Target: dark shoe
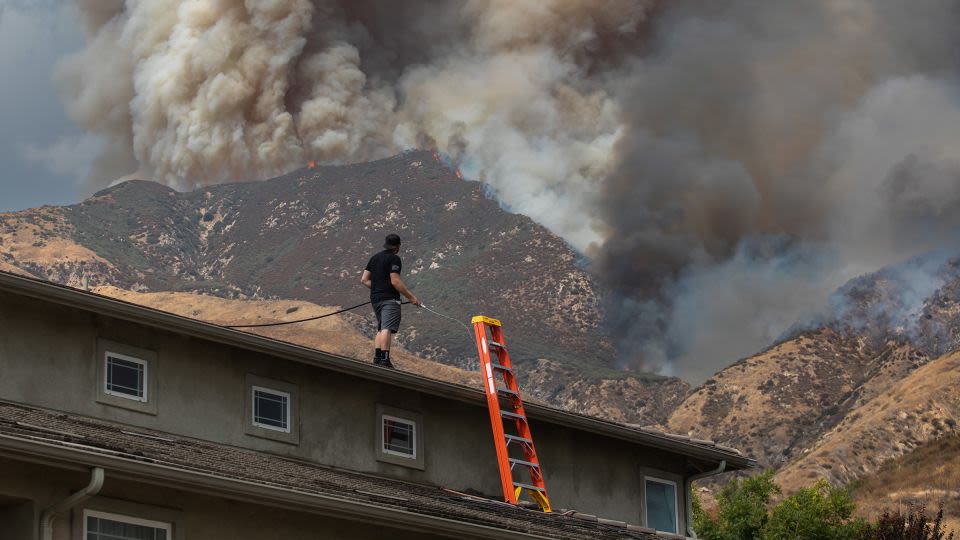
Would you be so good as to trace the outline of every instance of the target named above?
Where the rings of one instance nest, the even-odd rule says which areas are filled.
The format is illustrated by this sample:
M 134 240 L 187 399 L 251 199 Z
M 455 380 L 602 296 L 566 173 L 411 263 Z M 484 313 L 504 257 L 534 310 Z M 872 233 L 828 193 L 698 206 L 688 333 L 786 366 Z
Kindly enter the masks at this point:
M 388 359 L 378 358 L 380 359 L 375 359 L 374 363 L 379 366 L 391 369 L 395 369 L 389 359 Z

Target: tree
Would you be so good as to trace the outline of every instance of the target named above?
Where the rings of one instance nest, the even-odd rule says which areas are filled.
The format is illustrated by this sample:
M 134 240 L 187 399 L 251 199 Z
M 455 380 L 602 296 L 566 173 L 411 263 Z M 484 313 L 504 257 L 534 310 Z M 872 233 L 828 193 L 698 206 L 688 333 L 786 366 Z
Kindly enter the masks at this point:
M 707 540 L 753 540 L 758 537 L 768 519 L 767 509 L 772 495 L 781 493 L 780 487 L 772 481 L 774 471 L 768 470 L 762 474 L 744 479 L 735 479 L 722 488 L 717 497 L 717 518 L 713 518 L 704 511 L 698 497 L 694 495 L 694 527 L 699 536 Z
M 707 540 L 945 540 L 942 538 L 913 538 L 907 539 L 861 538 L 870 527 L 864 520 L 852 518 L 855 507 L 847 490 L 832 486 L 823 479 L 812 486 L 800 490 L 771 508 L 771 497 L 781 494 L 781 489 L 773 480 L 773 471 L 769 470 L 760 475 L 740 480 L 736 479 L 727 484 L 717 496 L 717 514 L 715 518 L 708 514 L 694 493 L 694 526 L 699 536 Z
M 831 486 L 826 480 L 820 479 L 813 486 L 801 489 L 796 493 L 780 502 L 772 511 L 769 518 L 761 532 L 760 539 L 765 540 L 844 540 L 858 538 L 869 526 L 863 519 L 852 519 L 855 506 L 846 489 Z

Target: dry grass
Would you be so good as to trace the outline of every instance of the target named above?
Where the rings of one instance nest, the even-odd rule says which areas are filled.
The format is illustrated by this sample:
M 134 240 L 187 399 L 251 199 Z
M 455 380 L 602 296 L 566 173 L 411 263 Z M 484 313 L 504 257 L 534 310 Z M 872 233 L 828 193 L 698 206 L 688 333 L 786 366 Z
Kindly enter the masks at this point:
M 820 428 L 815 422 L 824 411 L 835 405 L 855 387 L 864 357 L 857 352 L 852 344 L 827 329 L 814 334 L 800 335 L 732 365 L 719 372 L 688 397 L 671 415 L 667 425 L 672 432 L 721 441 L 734 446 L 759 459 L 762 466 L 778 466 L 782 456 L 792 448 L 802 447 L 815 436 Z
M 22 269 L 7 262 L 0 260 L 0 271 L 6 272 L 14 274 L 19 275 L 30 277 L 37 277 Z
M 960 418 L 960 353 L 952 353 L 932 361 L 858 408 L 833 429 L 820 438 L 812 451 L 792 462 L 778 472 L 776 479 L 788 492 L 809 484 L 817 478 L 824 477 L 836 484 L 844 484 L 877 473 L 887 461 L 901 459 L 916 448 L 953 432 Z M 939 474 L 946 476 L 956 473 L 947 465 Z M 897 489 L 885 486 L 885 493 L 895 493 Z
M 112 287 L 98 287 L 94 292 L 115 298 L 196 319 L 218 324 L 264 323 L 286 321 L 321 315 L 339 309 L 295 300 L 232 300 L 198 294 L 175 292 L 140 293 Z M 283 341 L 345 356 L 363 361 L 372 362 L 373 342 L 361 334 L 338 315 L 313 321 L 286 326 L 248 329 L 250 332 Z M 482 387 L 482 382 L 478 373 L 455 368 L 420 358 L 396 346 L 392 352 L 393 363 L 398 369 L 460 385 Z
M 911 504 L 921 504 L 927 506 L 928 514 L 935 513 L 938 506 L 942 504 L 949 529 L 960 531 L 960 435 L 954 433 L 925 444 L 899 458 L 885 463 L 876 474 L 864 478 L 854 484 L 854 498 L 857 504 L 859 514 L 868 518 L 874 517 L 889 509 L 905 512 Z
M 57 230 L 66 226 L 62 215 L 54 209 L 44 208 L 13 214 L 0 214 L 0 253 L 5 253 L 14 257 L 19 264 L 53 265 L 58 263 L 95 262 L 112 265 L 93 251 L 65 237 Z M 17 217 L 21 213 L 32 219 L 32 222 Z

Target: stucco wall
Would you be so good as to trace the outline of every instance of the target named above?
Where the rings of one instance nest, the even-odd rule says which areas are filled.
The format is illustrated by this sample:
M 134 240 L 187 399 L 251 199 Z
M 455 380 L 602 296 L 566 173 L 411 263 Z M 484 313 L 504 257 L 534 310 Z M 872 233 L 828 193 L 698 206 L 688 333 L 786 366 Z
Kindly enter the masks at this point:
M 273 357 L 0 292 L 0 399 L 46 407 L 346 468 L 496 495 L 500 488 L 487 411 L 482 407 Z M 642 523 L 643 473 L 649 470 L 660 471 L 659 477 L 676 478 L 682 485 L 683 457 L 548 423 L 535 421 L 531 424 L 553 505 L 635 523 Z M 97 401 L 97 339 L 104 339 L 155 352 L 157 361 L 150 374 L 158 382 L 151 399 L 155 400 L 156 414 L 130 410 Z M 249 435 L 249 414 L 245 408 L 247 381 L 250 374 L 296 386 L 299 404 L 292 420 L 299 423 L 298 445 Z M 376 408 L 379 404 L 423 414 L 424 466 L 421 470 L 376 461 Z
M 0 538 L 7 540 L 32 540 L 36 535 L 34 529 L 38 522 L 34 501 L 9 500 L 5 501 L 0 500 Z
M 101 493 L 54 520 L 54 540 L 73 540 L 82 539 L 84 509 L 172 524 L 174 540 L 200 539 L 209 540 L 260 540 L 268 538 L 282 538 L 286 540 L 359 540 L 391 538 L 399 540 L 434 539 L 438 536 L 388 527 L 383 524 L 371 524 L 209 496 L 114 478 L 108 471 Z M 7 460 L 0 457 L 0 496 L 25 498 L 35 501 L 36 508 L 46 508 L 88 484 L 89 474 Z M 23 511 L 7 516 L 0 505 L 0 516 L 13 518 L 0 524 L 0 537 L 4 540 L 32 540 L 37 537 L 39 514 L 35 516 Z

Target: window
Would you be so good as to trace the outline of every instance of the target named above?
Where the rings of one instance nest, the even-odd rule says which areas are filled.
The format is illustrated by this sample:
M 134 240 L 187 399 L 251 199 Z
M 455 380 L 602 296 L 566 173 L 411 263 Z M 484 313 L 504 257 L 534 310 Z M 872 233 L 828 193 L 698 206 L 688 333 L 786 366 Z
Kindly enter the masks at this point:
M 147 382 L 148 374 L 148 365 L 146 361 L 118 353 L 107 351 L 104 356 L 104 373 L 105 377 L 104 384 L 104 390 L 106 394 L 143 402 L 148 402 Z
M 252 421 L 255 426 L 290 433 L 289 423 L 290 413 L 290 393 L 270 389 L 258 386 L 252 386 Z
M 423 417 L 420 413 L 402 409 L 382 404 L 376 404 L 375 445 L 374 449 L 377 461 L 420 470 L 425 470 L 424 447 L 425 431 Z
M 411 421 L 388 415 L 382 415 L 383 436 L 382 439 L 382 451 L 387 454 L 409 458 L 415 460 L 417 456 L 416 447 L 416 424 Z
M 88 511 L 84 511 L 84 528 L 83 539 L 88 540 L 171 540 L 172 527 L 170 523 L 159 522 L 100 512 Z
M 299 387 L 289 382 L 248 373 L 245 378 L 245 385 L 242 390 L 243 394 L 243 408 L 238 418 L 242 421 L 245 434 L 255 437 L 298 446 L 300 441 L 299 394 Z
M 677 484 L 671 481 L 648 477 L 645 480 L 645 516 L 646 526 L 664 532 L 677 533 L 678 514 L 677 509 Z
M 90 382 L 96 389 L 96 401 L 101 404 L 113 407 L 117 407 L 145 414 L 157 415 L 160 396 L 158 381 L 161 373 L 159 356 L 156 351 L 98 337 L 95 356 L 90 359 L 95 366 L 95 378 Z

